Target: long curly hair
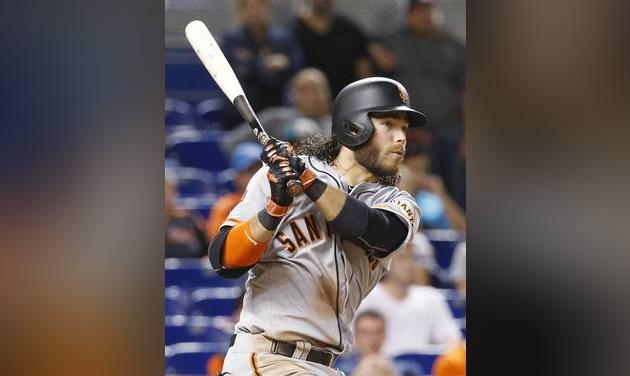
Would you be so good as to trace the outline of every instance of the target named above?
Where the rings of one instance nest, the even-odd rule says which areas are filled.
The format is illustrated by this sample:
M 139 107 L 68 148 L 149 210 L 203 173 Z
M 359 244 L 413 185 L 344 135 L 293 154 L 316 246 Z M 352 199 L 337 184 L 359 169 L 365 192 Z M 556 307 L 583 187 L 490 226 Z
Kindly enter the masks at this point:
M 314 135 L 298 140 L 292 144 L 297 155 L 305 155 L 314 157 L 332 166 L 333 162 L 338 156 L 342 146 L 340 142 L 333 137 L 329 138 L 322 135 Z M 381 176 L 378 177 L 377 182 L 382 185 L 399 187 L 400 175 L 401 174 L 397 173 L 393 175 Z

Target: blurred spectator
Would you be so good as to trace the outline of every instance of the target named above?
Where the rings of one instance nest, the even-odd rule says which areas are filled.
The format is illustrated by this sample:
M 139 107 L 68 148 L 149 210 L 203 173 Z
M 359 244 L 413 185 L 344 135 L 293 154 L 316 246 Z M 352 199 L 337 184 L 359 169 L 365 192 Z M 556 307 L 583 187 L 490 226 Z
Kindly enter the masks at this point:
M 331 123 L 331 116 L 332 96 L 328 80 L 325 75 L 321 70 L 314 68 L 306 68 L 297 73 L 292 79 L 289 91 L 289 99 L 300 115 L 317 121 L 323 134 L 330 131 Z
M 442 179 L 438 176 L 429 174 L 429 170 L 431 163 L 430 156 L 424 147 L 418 144 L 409 144 L 401 172 L 401 188 L 405 190 L 415 197 L 422 211 L 422 226 L 426 229 L 447 229 L 451 228 L 460 231 L 465 231 L 466 227 L 466 219 L 465 214 L 446 189 Z
M 432 245 L 426 236 L 421 232 L 417 232 L 409 246 L 412 248 L 417 267 L 417 271 L 413 283 L 422 286 L 427 286 L 431 285 L 431 275 L 437 275 L 439 269 L 435 257 L 435 251 Z
M 450 270 L 451 278 L 457 289 L 460 294 L 464 297 L 466 296 L 466 242 L 460 242 L 455 249 L 451 266 Z
M 382 355 L 372 354 L 363 359 L 358 365 L 355 370 L 350 376 L 397 376 L 397 374 L 393 363 Z
M 431 130 L 435 146 L 432 150 L 435 171 L 442 177 L 449 191 L 454 193 L 453 179 L 454 160 L 462 133 L 463 115 L 463 96 L 465 85 L 465 66 L 466 54 L 465 47 L 454 38 L 440 31 L 436 24 L 436 16 L 439 12 L 434 0 L 410 0 L 406 14 L 406 26 L 385 40 L 385 45 L 397 56 L 398 68 L 395 78 L 403 84 L 414 99 L 414 104 L 423 110 L 427 117 L 427 128 Z
M 408 247 L 395 255 L 389 272 L 361 304 L 358 311 L 373 310 L 378 312 L 385 318 L 386 328 L 386 337 L 383 346 L 384 353 L 391 357 L 406 353 L 417 353 L 440 347 L 451 345 L 461 339 L 461 334 L 458 326 L 452 315 L 444 298 L 439 291 L 432 287 L 413 285 L 414 276 L 417 271 L 417 267 L 414 257 L 412 247 Z
M 322 72 L 314 68 L 307 68 L 300 71 L 291 79 L 288 91 L 289 100 L 294 107 L 274 107 L 266 109 L 258 114 L 259 119 L 267 132 L 272 136 L 285 141 L 293 142 L 299 139 L 317 134 L 330 135 L 331 119 L 330 112 L 332 101 L 327 79 Z M 222 143 L 222 148 L 226 153 L 231 151 L 237 144 L 248 141 L 256 141 L 249 124 L 243 123 L 236 128 L 226 134 Z
M 444 354 L 437 358 L 433 366 L 432 372 L 433 376 L 466 376 L 466 342 L 464 341 L 446 352 Z
M 230 212 L 240 200 L 251 178 L 261 166 L 260 154 L 263 148 L 257 143 L 244 143 L 237 146 L 231 156 L 230 166 L 236 173 L 234 180 L 235 191 L 219 198 L 213 207 L 209 215 L 206 225 L 206 231 L 210 240 L 215 237 L 218 232 L 221 225 L 227 218 Z
M 203 230 L 203 222 L 201 217 L 185 210 L 177 207 L 175 199 L 177 195 L 175 183 L 170 179 L 165 179 L 165 258 L 197 258 L 205 256 L 209 244 L 206 236 Z
M 241 24 L 238 29 L 224 35 L 222 49 L 226 57 L 231 64 L 254 110 L 259 111 L 269 107 L 281 105 L 285 87 L 291 77 L 302 65 L 303 56 L 298 43 L 288 30 L 270 24 L 270 0 L 236 0 L 238 18 Z M 240 122 L 240 118 L 233 106 L 226 106 L 224 127 L 231 128 Z
M 354 344 L 352 352 L 338 360 L 335 367 L 348 374 L 352 372 L 357 365 L 363 359 L 370 355 L 381 354 L 381 350 L 385 337 L 385 322 L 383 317 L 378 312 L 369 310 L 359 313 L 354 319 Z
M 358 79 L 372 75 L 372 70 L 369 58 L 368 40 L 358 26 L 348 19 L 334 13 L 334 0 L 305 0 L 305 6 L 298 16 L 294 25 L 295 34 L 304 52 L 305 66 L 315 67 L 322 70 L 328 78 L 334 97 L 346 85 Z

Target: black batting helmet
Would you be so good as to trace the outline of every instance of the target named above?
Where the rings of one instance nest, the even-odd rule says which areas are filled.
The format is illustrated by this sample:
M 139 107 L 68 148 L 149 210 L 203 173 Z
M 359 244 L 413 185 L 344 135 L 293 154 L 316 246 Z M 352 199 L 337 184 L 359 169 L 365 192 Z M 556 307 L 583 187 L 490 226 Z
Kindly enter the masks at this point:
M 425 115 L 411 108 L 408 94 L 405 88 L 397 81 L 382 77 L 372 77 L 353 82 L 341 90 L 334 101 L 332 119 L 332 134 L 341 144 L 351 148 L 356 148 L 369 140 L 374 130 L 374 125 L 367 114 L 397 111 L 405 111 L 409 116 L 409 127 L 422 126 L 426 121 Z

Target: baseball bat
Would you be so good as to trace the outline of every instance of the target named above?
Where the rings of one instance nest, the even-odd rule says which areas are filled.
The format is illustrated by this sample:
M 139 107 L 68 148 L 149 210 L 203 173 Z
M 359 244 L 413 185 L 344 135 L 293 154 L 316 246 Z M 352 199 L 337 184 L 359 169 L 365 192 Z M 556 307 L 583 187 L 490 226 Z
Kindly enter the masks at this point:
M 253 130 L 255 136 L 260 144 L 264 146 L 269 141 L 269 137 L 252 108 L 232 68 L 212 35 L 204 23 L 198 20 L 195 20 L 187 24 L 185 31 L 186 37 L 206 69 L 225 95 L 235 107 L 241 116 Z M 289 191 L 292 196 L 296 196 L 303 192 L 303 188 L 299 180 L 292 179 L 287 184 Z

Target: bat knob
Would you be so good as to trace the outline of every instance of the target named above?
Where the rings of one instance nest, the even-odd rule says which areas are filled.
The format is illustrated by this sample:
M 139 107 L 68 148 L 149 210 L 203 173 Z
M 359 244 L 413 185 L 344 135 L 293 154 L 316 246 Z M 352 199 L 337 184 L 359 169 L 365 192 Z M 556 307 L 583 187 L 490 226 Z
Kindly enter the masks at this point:
M 303 187 L 300 181 L 291 179 L 287 182 L 287 186 L 289 193 L 292 197 L 295 197 L 303 193 Z

